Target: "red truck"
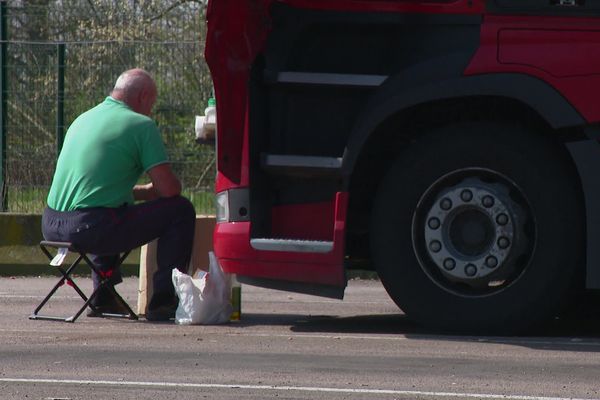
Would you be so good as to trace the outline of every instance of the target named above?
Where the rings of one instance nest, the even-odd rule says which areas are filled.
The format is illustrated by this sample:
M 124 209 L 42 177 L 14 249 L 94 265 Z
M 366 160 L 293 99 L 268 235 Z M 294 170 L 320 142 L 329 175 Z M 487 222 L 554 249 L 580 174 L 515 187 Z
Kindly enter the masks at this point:
M 215 252 L 225 270 L 237 274 L 242 283 L 342 299 L 350 268 L 375 269 L 391 298 L 412 319 L 425 326 L 469 332 L 518 333 L 547 322 L 582 293 L 600 288 L 600 2 L 587 0 L 211 0 L 208 5 L 205 55 L 212 74 L 217 105 L 217 224 L 214 234 Z

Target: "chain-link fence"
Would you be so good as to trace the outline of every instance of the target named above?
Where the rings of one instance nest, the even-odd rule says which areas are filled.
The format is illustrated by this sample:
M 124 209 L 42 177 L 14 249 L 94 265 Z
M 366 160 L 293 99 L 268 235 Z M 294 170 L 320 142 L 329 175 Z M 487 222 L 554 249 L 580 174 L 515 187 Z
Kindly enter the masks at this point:
M 51 181 L 62 136 L 76 116 L 103 100 L 109 93 L 118 75 L 128 68 L 141 67 L 151 72 L 157 83 L 159 95 L 153 114 L 163 135 L 174 169 L 184 184 L 185 194 L 194 202 L 198 213 L 213 213 L 214 149 L 194 142 L 194 115 L 202 112 L 212 91 L 209 73 L 203 58 L 203 46 L 205 5 L 200 1 L 134 0 L 89 0 L 85 1 L 49 0 L 15 0 L 3 3 L 6 40 L 2 44 L 6 53 L 2 63 L 6 76 L 3 89 L 6 120 L 4 124 L 5 160 L 4 164 L 5 192 L 4 211 L 38 213 L 42 211 Z

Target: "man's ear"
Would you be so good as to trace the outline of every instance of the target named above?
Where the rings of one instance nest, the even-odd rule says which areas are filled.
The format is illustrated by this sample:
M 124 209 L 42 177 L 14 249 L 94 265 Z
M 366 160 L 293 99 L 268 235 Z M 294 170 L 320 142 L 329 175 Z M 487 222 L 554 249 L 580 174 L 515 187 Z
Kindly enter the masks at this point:
M 137 100 L 139 105 L 144 104 L 144 103 L 148 96 L 148 92 L 146 89 L 142 89 L 138 92 L 137 96 Z
M 135 104 L 131 104 L 131 108 L 135 111 L 139 113 L 143 113 L 144 111 L 145 104 L 147 101 L 148 94 L 147 90 L 142 89 L 135 94 L 134 99 Z

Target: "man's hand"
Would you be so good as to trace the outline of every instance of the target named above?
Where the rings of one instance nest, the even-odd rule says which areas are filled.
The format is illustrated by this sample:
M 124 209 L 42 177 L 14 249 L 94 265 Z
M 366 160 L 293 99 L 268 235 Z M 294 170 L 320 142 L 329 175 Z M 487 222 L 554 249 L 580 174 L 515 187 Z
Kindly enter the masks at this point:
M 135 185 L 133 189 L 133 196 L 136 201 L 140 200 L 143 201 L 153 200 L 159 197 L 153 187 L 152 183 L 141 185 Z
M 144 185 L 136 185 L 133 189 L 134 200 L 152 200 L 161 197 L 171 197 L 179 195 L 181 192 L 181 184 L 179 180 L 171 170 L 170 164 L 164 163 L 152 168 L 147 172 L 152 182 Z

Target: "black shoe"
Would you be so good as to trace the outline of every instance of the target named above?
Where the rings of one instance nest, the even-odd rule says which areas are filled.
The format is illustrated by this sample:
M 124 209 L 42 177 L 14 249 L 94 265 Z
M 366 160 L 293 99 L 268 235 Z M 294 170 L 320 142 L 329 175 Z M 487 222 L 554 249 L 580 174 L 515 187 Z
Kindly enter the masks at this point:
M 128 315 L 129 311 L 110 291 L 106 290 L 100 292 L 95 296 L 90 305 L 90 308 L 86 315 L 89 317 L 103 317 L 103 314 L 107 314 Z
M 146 313 L 146 319 L 149 321 L 168 321 L 175 318 L 175 315 L 178 304 L 178 298 L 174 295 L 169 293 L 165 294 L 156 293 L 152 298 L 148 306 L 148 309 Z
M 146 319 L 149 321 L 168 321 L 174 319 L 177 307 L 177 306 L 168 305 L 164 305 L 156 308 L 151 309 L 149 308 L 146 314 Z

